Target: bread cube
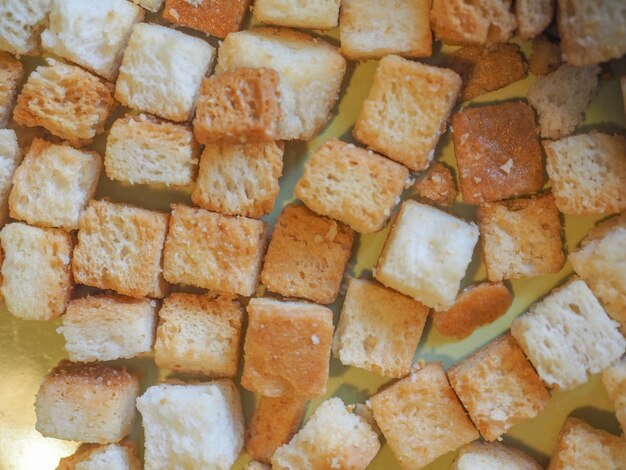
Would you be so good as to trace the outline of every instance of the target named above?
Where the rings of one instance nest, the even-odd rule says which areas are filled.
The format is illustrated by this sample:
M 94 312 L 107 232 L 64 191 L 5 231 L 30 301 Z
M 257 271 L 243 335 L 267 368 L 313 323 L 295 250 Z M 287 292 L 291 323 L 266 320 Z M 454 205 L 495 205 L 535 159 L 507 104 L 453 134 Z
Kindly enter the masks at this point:
M 193 208 L 178 204 L 173 204 L 167 238 L 165 243 L 163 267 L 165 279 L 172 283 L 180 283 L 227 293 L 251 296 L 257 288 L 259 273 L 267 239 L 267 224 L 262 221 L 240 217 L 232 217 L 200 209 Z
M 561 236 L 561 223 L 554 197 L 548 192 L 529 198 L 521 198 L 489 204 L 478 208 L 477 221 L 480 231 L 483 249 L 483 256 L 487 271 L 487 276 L 490 281 L 540 276 L 545 274 L 558 272 L 565 262 L 565 258 Z
M 333 312 L 322 306 L 301 302 L 286 302 L 265 298 L 252 298 L 247 306 L 248 326 L 244 346 L 244 368 L 241 383 L 246 389 L 270 397 L 293 396 L 305 398 L 314 398 L 325 393 L 329 370 L 329 361 L 333 330 Z
M 354 240 L 354 234 L 350 228 L 333 220 L 315 214 L 305 207 L 294 204 L 285 207 L 278 218 L 265 258 L 260 280 L 270 291 L 278 293 L 286 297 L 294 297 L 305 298 L 318 303 L 327 304 L 333 303 L 338 294 Z
M 61 439 L 103 444 L 118 442 L 130 433 L 135 412 L 135 401 L 139 393 L 140 381 L 137 375 L 123 368 L 105 366 L 101 364 L 86 364 L 74 363 L 64 360 L 45 377 L 37 395 L 35 405 L 37 419 L 36 428 L 43 436 Z
M 517 19 L 518 28 L 517 32 L 519 37 L 523 41 L 533 38 L 543 32 L 550 24 L 554 16 L 555 9 L 554 4 L 554 0 L 515 0 L 515 12 Z
M 195 204 L 205 209 L 229 215 L 240 215 L 253 218 L 259 218 L 273 211 L 275 201 L 279 193 L 279 179 L 282 175 L 284 146 L 279 143 L 269 143 L 265 144 L 247 144 L 241 145 L 219 144 L 210 144 L 205 146 L 200 162 L 198 176 L 191 197 Z
M 528 312 L 514 320 L 511 326 L 511 332 L 526 354 L 545 383 L 558 390 L 568 390 L 586 382 L 590 374 L 599 373 L 621 357 L 626 348 L 626 341 L 619 331 L 617 324 L 608 317 L 600 304 L 584 281 L 575 278 L 564 286 L 555 290 L 541 301 L 533 305 Z
M 353 134 L 358 141 L 413 170 L 423 170 L 427 168 L 434 155 L 436 145 L 440 136 L 445 130 L 447 120 L 455 103 L 462 84 L 461 78 L 453 71 L 407 60 L 393 55 L 382 59 L 377 68 L 372 87 L 362 107 L 354 127 Z
M 404 469 L 412 469 L 421 468 L 442 455 L 479 438 L 478 432 L 470 420 L 447 380 L 442 364 L 430 363 L 413 372 L 370 398 L 371 405 L 374 417 L 392 451 Z
M 192 116 L 195 102 L 199 93 L 201 82 L 211 66 L 215 55 L 215 49 L 205 41 L 164 26 L 154 24 L 140 23 L 134 26 L 123 58 L 116 84 L 115 97 L 121 104 L 136 109 L 145 111 L 173 121 L 188 121 Z
M 613 403 L 617 419 L 623 431 L 626 430 L 626 357 L 622 357 L 611 366 L 604 370 L 601 377 L 605 388 L 609 396 Z
M 306 164 L 304 172 L 295 189 L 296 196 L 315 212 L 331 217 L 348 225 L 354 230 L 361 233 L 375 232 L 383 228 L 392 210 L 399 200 L 409 175 L 406 168 L 375 153 L 332 138 L 315 151 Z
M 532 51 L 529 63 L 531 73 L 535 75 L 546 75 L 555 71 L 561 64 L 561 51 L 558 43 L 554 42 L 547 36 L 542 34 L 534 38 L 532 42 Z
M 80 219 L 77 244 L 72 261 L 73 274 L 76 282 L 101 289 L 111 289 L 120 294 L 138 298 L 147 297 L 161 298 L 165 295 L 167 288 L 162 276 L 161 255 L 167 229 L 168 215 L 122 204 L 117 204 L 104 201 L 91 201 Z
M 32 227 L 22 223 L 12 223 L 5 226 L 0 232 L 0 241 L 4 257 L 1 269 L 2 279 L 1 293 L 9 312 L 16 317 L 28 320 L 51 320 L 65 312 L 72 289 L 72 279 L 70 267 L 70 261 L 72 254 L 72 238 L 70 234 L 60 230 Z
M 155 361 L 157 366 L 179 372 L 215 377 L 235 377 L 237 370 L 243 313 L 243 309 L 237 301 L 222 297 L 213 299 L 205 295 L 196 295 L 184 293 L 174 293 L 165 299 L 159 313 L 159 323 L 155 348 Z
M 7 51 L 15 55 L 34 54 L 38 53 L 38 41 L 41 30 L 45 27 L 52 0 L 5 0 L 0 3 L 0 50 Z
M 209 468 L 219 470 L 229 470 L 238 457 L 243 446 L 244 432 L 244 421 L 239 390 L 232 381 L 224 379 L 210 382 L 193 384 L 162 384 L 149 387 L 143 395 L 137 399 L 137 408 L 142 415 L 145 441 L 145 466 L 147 470 L 183 468 Z
M 6 127 L 9 121 L 14 103 L 16 91 L 19 83 L 20 83 L 24 74 L 24 70 L 22 64 L 10 54 L 6 52 L 0 52 L 0 128 Z
M 547 156 L 547 171 L 552 181 L 552 189 L 559 211 L 569 215 L 608 215 L 626 210 L 626 138 L 618 134 L 612 135 L 596 132 L 567 137 L 556 141 L 545 141 L 544 146 Z
M 249 7 L 250 0 L 214 0 L 210 1 L 166 0 L 162 15 L 164 19 L 178 26 L 187 27 L 223 39 L 230 33 L 239 30 Z
M 15 171 L 22 159 L 22 153 L 18 145 L 17 135 L 14 130 L 6 129 L 0 129 L 0 229 L 7 222 L 8 214 L 8 204 L 9 196 L 12 186 L 12 180 Z
M 70 360 L 83 362 L 115 360 L 121 358 L 130 358 L 151 351 L 154 343 L 157 320 L 156 302 L 144 299 L 133 299 L 115 295 L 97 295 L 72 300 L 68 305 L 66 314 L 62 318 L 62 325 L 56 331 L 64 336 L 66 349 Z
M 276 138 L 280 140 L 309 140 L 319 133 L 330 117 L 330 113 L 338 97 L 346 66 L 346 62 L 336 48 L 321 40 L 315 39 L 304 33 L 284 29 L 262 28 L 253 29 L 230 34 L 221 45 L 216 72 L 221 73 L 240 67 L 265 68 L 274 69 L 280 75 L 280 106 L 282 115 Z
M 399 378 L 410 372 L 414 354 L 422 334 L 425 323 L 430 310 L 422 304 L 412 299 L 372 281 L 357 279 L 350 279 L 333 343 L 333 355 L 344 364 L 363 368 L 384 376 Z
M 430 205 L 440 206 L 448 208 L 451 207 L 457 195 L 456 185 L 454 176 L 448 167 L 439 162 L 434 162 L 426 171 L 419 180 L 415 182 L 413 189 L 423 202 Z
M 429 307 L 441 310 L 448 308 L 454 303 L 461 281 L 472 258 L 474 248 L 479 236 L 478 227 L 437 209 L 409 200 L 403 202 L 390 231 L 379 259 L 373 273 L 375 278 L 383 284 L 415 299 Z
M 523 452 L 517 449 L 503 445 L 497 442 L 480 442 L 476 441 L 461 448 L 458 456 L 450 470 L 501 470 L 505 469 L 510 470 L 543 470 L 543 467 L 538 464 L 535 460 Z
M 106 173 L 109 178 L 131 184 L 160 184 L 177 187 L 191 185 L 196 177 L 200 148 L 195 140 L 190 126 L 176 124 L 141 114 L 137 116 L 127 116 L 114 122 L 108 135 L 104 162 Z
M 158 12 L 162 6 L 164 2 L 164 0 L 129 0 L 136 4 L 144 8 L 145 9 L 154 13 Z
M 340 398 L 334 397 L 323 402 L 315 411 L 301 430 L 293 437 L 289 443 L 278 448 L 272 457 L 272 469 L 279 470 L 288 470 L 296 468 L 336 468 L 364 470 L 374 458 L 380 449 L 380 444 L 377 435 L 365 420 L 348 410 Z
M 62 458 L 59 463 L 57 470 L 141 470 L 141 463 L 137 457 L 135 445 L 129 441 L 123 441 L 116 444 L 107 444 L 103 445 L 89 444 L 81 446 L 76 453 L 68 457 Z
M 262 23 L 281 26 L 310 29 L 319 29 L 324 30 L 336 27 L 338 23 L 340 0 L 256 0 L 254 6 L 254 16 Z

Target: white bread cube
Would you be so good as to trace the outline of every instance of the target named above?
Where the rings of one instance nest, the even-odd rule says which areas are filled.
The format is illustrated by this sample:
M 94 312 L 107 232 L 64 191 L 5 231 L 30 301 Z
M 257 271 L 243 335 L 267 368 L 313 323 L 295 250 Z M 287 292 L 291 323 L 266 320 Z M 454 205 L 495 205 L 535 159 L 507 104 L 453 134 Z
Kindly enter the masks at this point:
M 0 50 L 7 51 L 17 55 L 30 54 L 36 53 L 38 48 L 39 33 L 44 28 L 51 5 L 52 0 L 3 0 L 0 4 Z
M 281 26 L 298 28 L 319 29 L 330 29 L 336 27 L 338 23 L 340 0 L 256 0 L 254 4 L 254 16 L 262 23 Z
M 129 441 L 124 441 L 119 443 L 102 445 L 92 444 L 82 445 L 75 454 L 68 457 L 62 458 L 56 470 L 141 470 L 141 464 L 136 455 L 136 449 L 134 444 Z
M 607 392 L 613 403 L 617 419 L 623 431 L 626 431 L 626 355 L 602 372 L 602 381 Z
M 137 399 L 137 408 L 142 415 L 145 441 L 145 470 L 197 469 L 229 470 L 237 458 L 243 446 L 244 436 L 244 426 L 240 395 L 237 387 L 231 380 L 220 380 L 211 382 L 192 384 L 162 384 L 149 387 L 143 395 Z
M 22 156 L 15 131 L 8 129 L 0 129 L 0 227 L 4 226 L 8 217 L 8 202 L 11 189 L 13 176 L 16 169 L 21 162 Z
M 212 64 L 215 53 L 215 49 L 205 41 L 164 26 L 154 24 L 141 23 L 134 25 L 122 62 L 116 84 L 115 97 L 123 105 L 178 122 L 187 121 L 192 117 L 195 102 L 200 90 L 201 81 L 207 73 Z
M 154 13 L 158 12 L 163 5 L 164 1 L 165 0 L 130 0 L 134 3 L 144 8 L 145 9 Z
M 476 224 L 466 222 L 440 210 L 408 199 L 402 205 L 386 241 L 374 272 L 374 277 L 387 286 L 413 298 L 429 307 L 441 310 L 449 308 L 455 301 L 462 279 L 471 260 L 479 234 Z
M 14 104 L 18 85 L 24 74 L 24 68 L 20 61 L 19 61 L 9 53 L 0 51 L 0 128 L 6 127 L 9 122 Z
M 450 470 L 543 470 L 543 468 L 532 458 L 520 450 L 503 445 L 497 442 L 473 442 L 461 448 L 458 456 Z
M 531 39 L 543 32 L 550 24 L 553 18 L 555 9 L 554 0 L 515 0 L 515 13 L 517 18 L 518 28 L 518 36 L 524 41 Z

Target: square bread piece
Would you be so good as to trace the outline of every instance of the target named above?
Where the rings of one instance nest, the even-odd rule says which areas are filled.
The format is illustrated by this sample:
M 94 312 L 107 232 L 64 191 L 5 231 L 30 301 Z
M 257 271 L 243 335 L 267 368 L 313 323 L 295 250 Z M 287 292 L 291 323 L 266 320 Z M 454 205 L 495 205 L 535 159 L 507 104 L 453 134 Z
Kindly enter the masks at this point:
M 238 215 L 254 218 L 259 218 L 272 212 L 275 201 L 279 193 L 279 179 L 282 175 L 284 145 L 279 143 L 237 145 L 225 144 L 210 144 L 205 146 L 200 161 L 198 176 L 191 197 L 194 204 L 208 210 L 230 215 Z
M 551 24 L 555 11 L 554 0 L 515 0 L 515 11 L 518 25 L 517 34 L 523 42 L 533 38 L 543 32 Z
M 46 25 L 48 15 L 52 2 L 51 0 L 3 0 L 0 4 L 0 50 L 7 51 L 16 55 L 34 54 L 38 52 L 39 35 Z
M 352 133 L 356 139 L 375 150 L 413 170 L 423 170 L 427 168 L 434 155 L 436 145 L 440 135 L 446 130 L 446 123 L 462 86 L 461 78 L 453 71 L 415 62 L 392 55 L 380 60 L 368 98 L 364 101 Z
M 16 317 L 28 320 L 51 320 L 65 312 L 72 288 L 72 279 L 70 265 L 73 244 L 71 235 L 61 230 L 32 227 L 22 223 L 12 223 L 5 226 L 0 232 L 3 260 L 1 270 L 2 283 L 0 290 L 8 311 Z
M 141 464 L 136 454 L 136 446 L 130 441 L 123 441 L 119 443 L 102 445 L 92 444 L 82 445 L 73 455 L 61 459 L 56 470 L 141 470 Z
M 188 469 L 204 469 L 229 470 L 238 457 L 243 447 L 244 437 L 244 423 L 239 388 L 230 380 L 224 379 L 210 382 L 190 384 L 161 384 L 149 387 L 143 395 L 137 399 L 137 408 L 142 415 L 145 440 L 145 470 Z
M 9 196 L 12 186 L 12 181 L 14 173 L 21 161 L 23 156 L 18 144 L 17 136 L 14 130 L 8 129 L 0 129 L 0 229 L 7 222 L 8 214 L 8 204 Z
M 457 457 L 450 470 L 544 470 L 536 461 L 526 454 L 518 449 L 506 446 L 496 442 L 481 442 L 477 441 L 469 444 L 461 448 Z
M 64 360 L 45 377 L 37 395 L 35 405 L 37 419 L 36 428 L 43 436 L 69 440 L 103 444 L 118 442 L 130 433 L 135 413 L 135 402 L 140 390 L 140 381 L 139 376 L 123 368 L 105 366 L 101 364 L 88 364 L 74 363 Z
M 141 114 L 137 116 L 127 116 L 114 121 L 107 138 L 104 165 L 108 178 L 130 184 L 160 184 L 177 187 L 192 185 L 197 172 L 200 147 L 193 137 L 191 126 L 177 124 Z
M 341 0 L 256 0 L 254 6 L 254 15 L 258 21 L 262 23 L 281 26 L 309 29 L 332 29 L 338 25 L 339 9 Z
M 346 68 L 346 61 L 334 46 L 301 32 L 284 29 L 264 28 L 253 29 L 230 34 L 220 47 L 216 72 L 220 73 L 240 67 L 265 67 L 276 70 L 280 77 L 280 96 L 281 118 L 276 138 L 282 140 L 292 140 L 296 139 L 309 140 L 319 133 L 330 117 L 330 113 L 337 99 Z
M 273 470 L 312 469 L 342 469 L 365 470 L 381 448 L 377 434 L 364 419 L 350 411 L 344 404 L 340 398 L 334 397 L 323 402 L 315 411 L 300 431 L 293 437 L 289 443 L 278 448 L 274 454 L 271 461 Z
M 350 228 L 331 219 L 319 216 L 303 206 L 291 204 L 283 209 L 276 223 L 264 262 L 261 278 L 262 283 L 271 291 L 287 297 L 296 297 L 308 299 L 321 304 L 329 304 L 335 301 L 338 294 L 354 240 L 354 234 Z
M 145 111 L 173 121 L 188 121 L 192 116 L 195 102 L 199 93 L 201 82 L 211 66 L 215 55 L 215 49 L 203 40 L 160 25 L 143 23 L 134 25 L 122 62 L 116 84 L 115 97 L 121 104 L 136 109 Z
M 555 197 L 557 206 L 562 213 L 570 215 L 608 215 L 626 210 L 626 138 L 619 134 L 611 135 L 597 132 L 566 137 L 557 141 L 545 141 L 544 146 L 547 156 L 547 171 L 552 181 L 552 191 Z
M 532 108 L 522 101 L 500 103 L 495 105 L 467 108 L 452 116 L 454 150 L 458 168 L 460 185 L 464 203 L 477 204 L 496 201 L 535 192 L 542 188 L 544 181 L 544 175 L 541 145 Z
M 71 361 L 83 362 L 115 360 L 122 358 L 131 358 L 151 351 L 154 343 L 157 320 L 157 306 L 155 301 L 144 299 L 133 299 L 116 295 L 106 295 L 102 294 L 72 300 L 68 305 L 66 313 L 62 318 L 62 325 L 56 331 L 65 337 L 65 348 Z
M 432 35 L 430 27 L 429 16 L 432 0 L 394 0 L 385 2 L 384 9 L 377 0 L 343 0 L 341 5 L 340 30 L 341 52 L 350 59 L 357 60 L 383 57 L 392 54 L 413 58 L 428 57 L 432 54 Z
M 487 271 L 487 277 L 492 282 L 525 277 L 534 277 L 559 271 L 565 263 L 561 233 L 561 223 L 554 197 L 548 192 L 529 198 L 519 198 L 486 205 L 477 209 L 477 221 L 480 231 L 483 250 L 483 256 Z
M 407 168 L 375 153 L 332 138 L 316 150 L 306 163 L 303 175 L 296 185 L 295 192 L 296 196 L 315 212 L 331 217 L 348 225 L 357 232 L 364 233 L 375 232 L 383 228 L 391 212 L 399 200 L 409 175 Z
M 564 286 L 555 290 L 541 301 L 531 306 L 529 312 L 515 319 L 511 326 L 511 332 L 526 354 L 545 383 L 558 390 L 569 390 L 588 381 L 588 375 L 601 372 L 624 354 L 626 347 L 626 341 L 618 329 L 618 324 L 609 318 L 598 301 L 584 281 L 574 278 Z
M 404 201 L 390 231 L 379 259 L 373 272 L 376 279 L 386 285 L 421 302 L 429 307 L 441 310 L 449 308 L 455 301 L 461 281 L 471 260 L 479 234 L 476 225 L 429 206 L 411 200 Z
M 544 409 L 550 399 L 550 394 L 513 337 L 508 333 L 492 341 L 469 357 L 458 363 L 448 371 L 448 379 L 476 426 L 487 441 L 494 441 L 515 425 L 534 418 Z
M 18 97 L 13 117 L 16 123 L 28 127 L 41 126 L 56 136 L 66 140 L 74 146 L 81 146 L 90 143 L 95 136 L 103 132 L 106 120 L 116 104 L 113 95 L 113 85 L 76 66 L 66 64 L 49 58 L 46 65 L 38 66 L 29 76 Z
M 246 389 L 269 397 L 294 396 L 305 398 L 315 398 L 325 393 L 329 370 L 329 362 L 333 331 L 333 312 L 326 307 L 303 302 L 286 302 L 265 298 L 252 298 L 247 306 L 248 318 L 248 326 L 244 346 L 245 363 L 241 383 Z
M 262 221 L 241 217 L 225 216 L 221 214 L 178 204 L 173 204 L 167 238 L 165 243 L 163 267 L 165 279 L 174 284 L 185 284 L 221 292 L 250 296 L 255 292 L 267 239 L 267 224 Z
M 387 377 L 401 378 L 410 371 L 415 351 L 422 335 L 423 329 L 430 309 L 422 304 L 393 290 L 384 287 L 375 282 L 359 279 L 350 279 L 333 343 L 333 355 L 339 359 L 342 364 L 363 368 Z
M 24 71 L 22 64 L 10 54 L 6 52 L 0 52 L 0 128 L 6 127 L 9 121 L 15 100 L 17 88 L 23 77 Z
M 618 360 L 614 364 L 603 371 L 601 377 L 605 388 L 614 406 L 616 417 L 623 431 L 626 431 L 626 356 Z
M 173 371 L 215 377 L 234 377 L 237 371 L 243 312 L 241 305 L 235 300 L 223 297 L 211 298 L 206 295 L 198 295 L 183 293 L 174 293 L 165 299 L 159 313 L 159 322 L 155 347 L 155 361 L 158 367 L 169 369 Z
M 178 26 L 188 27 L 222 39 L 232 32 L 239 30 L 250 4 L 250 0 L 212 0 L 208 1 L 200 0 L 166 0 L 162 15 L 164 19 Z
M 450 168 L 439 162 L 434 162 L 424 173 L 419 180 L 415 182 L 413 189 L 423 203 L 447 208 L 451 207 L 458 193 L 454 176 Z
M 80 217 L 87 203 L 93 196 L 96 190 L 102 167 L 102 158 L 97 152 L 78 150 L 68 145 L 58 145 L 39 139 L 34 139 L 21 164 L 16 170 L 13 177 L 13 185 L 9 197 L 9 211 L 12 218 L 25 221 L 31 225 L 62 228 L 68 231 L 77 229 Z
M 374 417 L 392 451 L 403 468 L 409 470 L 421 468 L 443 455 L 479 438 L 479 433 L 470 420 L 449 383 L 442 365 L 438 363 L 430 363 L 413 372 L 370 398 L 371 406 Z
M 163 298 L 167 289 L 162 275 L 161 256 L 167 228 L 168 218 L 166 214 L 135 207 L 103 201 L 91 201 L 80 219 L 77 244 L 72 261 L 73 274 L 76 282 L 101 289 L 110 289 L 122 294 L 137 298 L 146 297 Z

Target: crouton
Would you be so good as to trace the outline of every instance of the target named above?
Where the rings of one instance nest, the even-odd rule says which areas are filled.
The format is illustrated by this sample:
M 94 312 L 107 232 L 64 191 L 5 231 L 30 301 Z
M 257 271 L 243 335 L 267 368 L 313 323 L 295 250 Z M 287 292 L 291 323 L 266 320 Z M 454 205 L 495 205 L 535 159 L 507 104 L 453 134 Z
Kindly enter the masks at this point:
M 426 171 L 421 178 L 414 183 L 413 189 L 420 198 L 423 203 L 447 208 L 451 207 L 457 195 L 457 190 L 455 180 L 451 170 L 446 166 L 439 162 L 434 162 Z
M 15 171 L 22 159 L 22 153 L 19 147 L 16 132 L 9 129 L 0 129 L 0 229 L 7 222 L 9 209 L 8 206 L 9 195 L 12 187 L 12 180 Z
M 517 31 L 520 38 L 523 41 L 533 38 L 543 32 L 550 24 L 554 16 L 554 0 L 515 0 L 515 12 L 517 19 L 518 29 Z
M 222 39 L 230 33 L 239 30 L 249 7 L 250 0 L 213 0 L 209 1 L 199 0 L 166 0 L 162 15 L 164 19 L 178 26 L 188 27 Z
M 601 377 L 604 386 L 609 396 L 613 403 L 617 419 L 623 431 L 626 430 L 626 357 L 622 357 L 611 366 L 604 370 Z
M 162 6 L 164 2 L 164 0 L 129 0 L 136 4 L 144 8 L 145 9 L 154 13 L 158 12 Z
M 0 52 L 0 128 L 7 127 L 15 101 L 16 90 L 23 77 L 24 73 L 23 65 L 9 53 L 5 52 Z
M 16 55 L 33 55 L 37 53 L 39 48 L 38 46 L 40 32 L 44 29 L 52 2 L 51 0 L 5 0 L 0 5 L 0 50 L 7 51 Z
M 547 75 L 555 71 L 561 64 L 561 53 L 559 45 L 556 43 L 551 41 L 547 36 L 542 34 L 534 38 L 532 42 L 532 51 L 529 62 L 531 73 L 538 76 L 542 76 Z
M 543 468 L 532 458 L 520 450 L 503 445 L 497 442 L 473 442 L 461 448 L 458 456 L 450 470 L 500 470 L 504 469 L 511 470 L 543 470 Z
M 330 29 L 336 27 L 338 23 L 340 0 L 256 0 L 254 6 L 254 16 L 262 23 L 281 26 L 300 28 L 319 29 Z
M 92 444 L 82 445 L 75 454 L 61 459 L 56 470 L 141 470 L 141 464 L 136 454 L 136 447 L 131 441 L 123 441 L 119 443 L 102 445 Z

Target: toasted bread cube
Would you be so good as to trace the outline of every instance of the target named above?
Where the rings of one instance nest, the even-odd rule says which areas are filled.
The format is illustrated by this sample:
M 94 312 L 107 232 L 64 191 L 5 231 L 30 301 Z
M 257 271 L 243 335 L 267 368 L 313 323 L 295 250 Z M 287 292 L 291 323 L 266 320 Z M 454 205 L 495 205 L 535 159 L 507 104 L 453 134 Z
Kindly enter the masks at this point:
M 276 71 L 266 68 L 237 68 L 203 80 L 194 120 L 194 133 L 199 142 L 205 144 L 220 142 L 229 143 L 266 142 L 275 141 L 281 116 L 279 86 L 279 75 Z
M 325 393 L 329 370 L 329 361 L 333 330 L 333 314 L 327 307 L 301 302 L 284 302 L 266 298 L 252 298 L 247 306 L 248 326 L 244 346 L 245 363 L 241 383 L 247 389 L 269 397 L 294 396 L 305 398 L 314 398 Z
M 555 71 L 561 64 L 561 52 L 558 44 L 550 40 L 547 36 L 542 34 L 534 38 L 532 42 L 532 51 L 529 62 L 530 68 L 530 72 L 535 75 L 546 75 Z
M 353 134 L 356 139 L 375 150 L 413 170 L 424 170 L 432 159 L 439 137 L 445 130 L 447 120 L 455 103 L 462 84 L 461 78 L 454 71 L 414 62 L 392 55 L 382 59 L 377 68 L 372 87 L 362 107 L 354 127 Z
M 129 0 L 145 9 L 154 13 L 158 12 L 162 6 L 164 2 L 164 0 Z
M 296 196 L 315 212 L 331 217 L 348 225 L 354 230 L 361 233 L 375 232 L 383 228 L 392 210 L 399 201 L 409 174 L 406 168 L 377 154 L 333 138 L 329 140 L 314 152 L 306 164 L 304 172 L 295 189 Z
M 6 222 L 9 214 L 8 205 L 9 196 L 12 186 L 12 180 L 15 171 L 22 159 L 22 153 L 19 148 L 17 136 L 14 130 L 7 129 L 0 129 L 0 229 Z
M 434 162 L 426 171 L 419 180 L 415 182 L 413 189 L 425 204 L 446 207 L 451 207 L 457 195 L 456 183 L 451 170 L 446 166 L 439 162 Z
M 251 296 L 256 290 L 267 237 L 267 224 L 262 221 L 240 217 L 232 217 L 178 204 L 173 204 L 167 238 L 165 243 L 163 264 L 165 279 L 174 284 L 180 283 L 227 293 Z
M 0 52 L 0 128 L 6 127 L 9 121 L 15 99 L 16 92 L 18 85 L 21 81 L 24 74 L 24 70 L 22 64 L 10 54 L 6 52 Z
M 286 297 L 294 297 L 305 298 L 318 303 L 327 304 L 333 303 L 338 294 L 354 240 L 354 234 L 350 228 L 331 219 L 316 215 L 304 206 L 292 204 L 285 207 L 278 218 L 267 252 L 261 274 L 261 281 L 270 291 L 278 293 Z
M 34 54 L 38 51 L 38 41 L 41 30 L 45 27 L 52 2 L 51 0 L 4 0 L 0 5 L 0 50 L 7 51 L 15 55 Z
M 374 458 L 380 449 L 380 444 L 377 435 L 365 420 L 350 411 L 344 404 L 340 398 L 334 397 L 323 402 L 315 411 L 301 430 L 293 437 L 289 443 L 278 448 L 271 459 L 272 469 L 279 470 L 288 470 L 298 468 L 334 468 L 364 470 Z
M 162 384 L 149 387 L 143 395 L 137 399 L 137 408 L 142 415 L 145 440 L 145 468 L 149 470 L 161 469 L 188 468 L 225 470 L 230 469 L 239 455 L 243 446 L 244 434 L 244 421 L 239 390 L 231 380 L 223 379 L 206 383 L 188 384 Z
M 477 212 L 477 222 L 480 229 L 484 261 L 486 266 L 488 279 L 493 282 L 524 277 L 534 277 L 559 271 L 565 262 L 561 232 L 561 224 L 559 215 L 553 196 L 548 192 L 529 198 L 522 198 L 488 204 L 479 208 Z
M 403 203 L 390 231 L 374 272 L 374 277 L 385 285 L 413 298 L 429 307 L 440 310 L 448 308 L 454 303 L 461 281 L 472 258 L 474 248 L 479 236 L 478 227 L 437 209 L 410 200 Z
M 349 283 L 333 342 L 333 354 L 345 365 L 350 365 L 366 369 L 384 376 L 399 378 L 410 372 L 414 354 L 422 334 L 430 309 L 422 304 L 412 299 L 372 281 L 351 279 Z
M 243 315 L 243 309 L 237 301 L 222 297 L 212 299 L 205 295 L 196 295 L 184 293 L 174 293 L 165 299 L 159 313 L 160 318 L 155 346 L 155 361 L 157 366 L 175 371 L 212 377 L 226 377 L 231 378 L 236 375 L 239 356 L 239 348 Z
M 259 218 L 271 212 L 280 189 L 278 180 L 282 175 L 284 146 L 279 143 L 268 143 L 266 144 L 247 144 L 241 145 L 219 144 L 210 144 L 205 147 L 200 160 L 198 176 L 191 197 L 195 204 L 205 209 L 229 215 L 240 215 L 253 218 Z
M 608 215 L 626 210 L 626 138 L 620 135 L 611 135 L 598 132 L 593 132 L 564 138 L 557 141 L 545 141 L 544 146 L 547 156 L 547 171 L 552 181 L 553 186 L 552 190 L 559 210 L 567 215 Z
M 520 450 L 503 445 L 497 442 L 473 442 L 461 448 L 458 456 L 450 470 L 453 470 L 519 470 L 543 470 L 543 468 L 532 458 Z
M 162 15 L 164 19 L 178 26 L 188 27 L 222 39 L 230 33 L 239 30 L 250 4 L 250 0 L 214 0 L 210 1 L 166 0 Z
M 141 470 L 141 464 L 136 454 L 136 447 L 131 441 L 123 441 L 119 443 L 102 445 L 94 444 L 89 444 L 81 446 L 76 453 L 68 457 L 62 458 L 56 470 Z
M 309 140 L 319 133 L 330 117 L 330 113 L 337 99 L 346 68 L 346 62 L 336 48 L 321 40 L 315 39 L 304 33 L 284 29 L 262 28 L 253 29 L 230 34 L 221 45 L 216 72 L 220 73 L 240 67 L 265 67 L 276 70 L 280 77 L 280 97 L 281 119 L 276 138 L 282 140 L 291 140 L 296 139 Z
M 518 30 L 518 34 L 521 40 L 525 41 L 533 38 L 543 32 L 550 24 L 554 16 L 555 7 L 554 6 L 554 0 L 515 0 L 515 13 L 517 18 Z
M 579 279 L 573 279 L 566 285 L 555 290 L 540 302 L 533 305 L 528 312 L 514 320 L 511 326 L 511 332 L 526 354 L 545 383 L 558 390 L 568 390 L 586 382 L 590 374 L 599 373 L 621 357 L 626 347 L 626 341 L 618 329 L 618 324 L 609 318 L 585 282 Z
M 626 430 L 626 356 L 622 358 L 606 369 L 602 373 L 602 381 L 607 392 L 613 403 L 617 419 L 623 431 Z
M 199 93 L 201 82 L 211 66 L 215 55 L 215 49 L 205 41 L 164 26 L 154 24 L 140 23 L 134 26 L 123 58 L 116 84 L 115 97 L 123 105 L 148 112 L 173 121 L 188 121 L 192 116 L 195 102 Z
M 45 377 L 37 395 L 35 405 L 37 418 L 36 429 L 46 437 L 53 437 L 61 439 L 103 444 L 117 442 L 130 433 L 135 412 L 135 401 L 139 393 L 140 383 L 139 377 L 124 368 L 111 367 L 100 364 L 88 364 L 74 363 L 64 360 Z
M 104 162 L 106 173 L 109 178 L 131 184 L 162 184 L 176 187 L 192 185 L 197 171 L 200 148 L 195 140 L 190 126 L 177 124 L 141 114 L 137 116 L 127 116 L 114 121 L 107 138 L 105 158 Z
M 70 234 L 60 230 L 33 227 L 20 223 L 12 223 L 5 226 L 0 232 L 0 241 L 4 258 L 1 269 L 2 283 L 0 290 L 9 312 L 16 317 L 28 320 L 51 320 L 65 312 L 72 289 L 72 279 L 70 267 L 70 261 L 72 254 L 72 238 Z
M 256 0 L 254 6 L 254 16 L 262 23 L 274 25 L 298 28 L 319 29 L 323 30 L 336 27 L 338 23 L 340 0 Z
M 409 470 L 423 467 L 440 456 L 474 440 L 479 438 L 479 433 L 471 422 L 449 383 L 442 365 L 437 363 L 431 363 L 401 379 L 370 398 L 373 415 L 394 454 L 403 468 Z
M 167 286 L 163 279 L 161 264 L 161 254 L 167 229 L 168 218 L 166 214 L 130 206 L 102 201 L 91 201 L 80 219 L 77 244 L 72 261 L 73 274 L 76 282 L 101 289 L 112 289 L 120 294 L 138 298 L 145 297 L 161 298 L 165 295 Z

